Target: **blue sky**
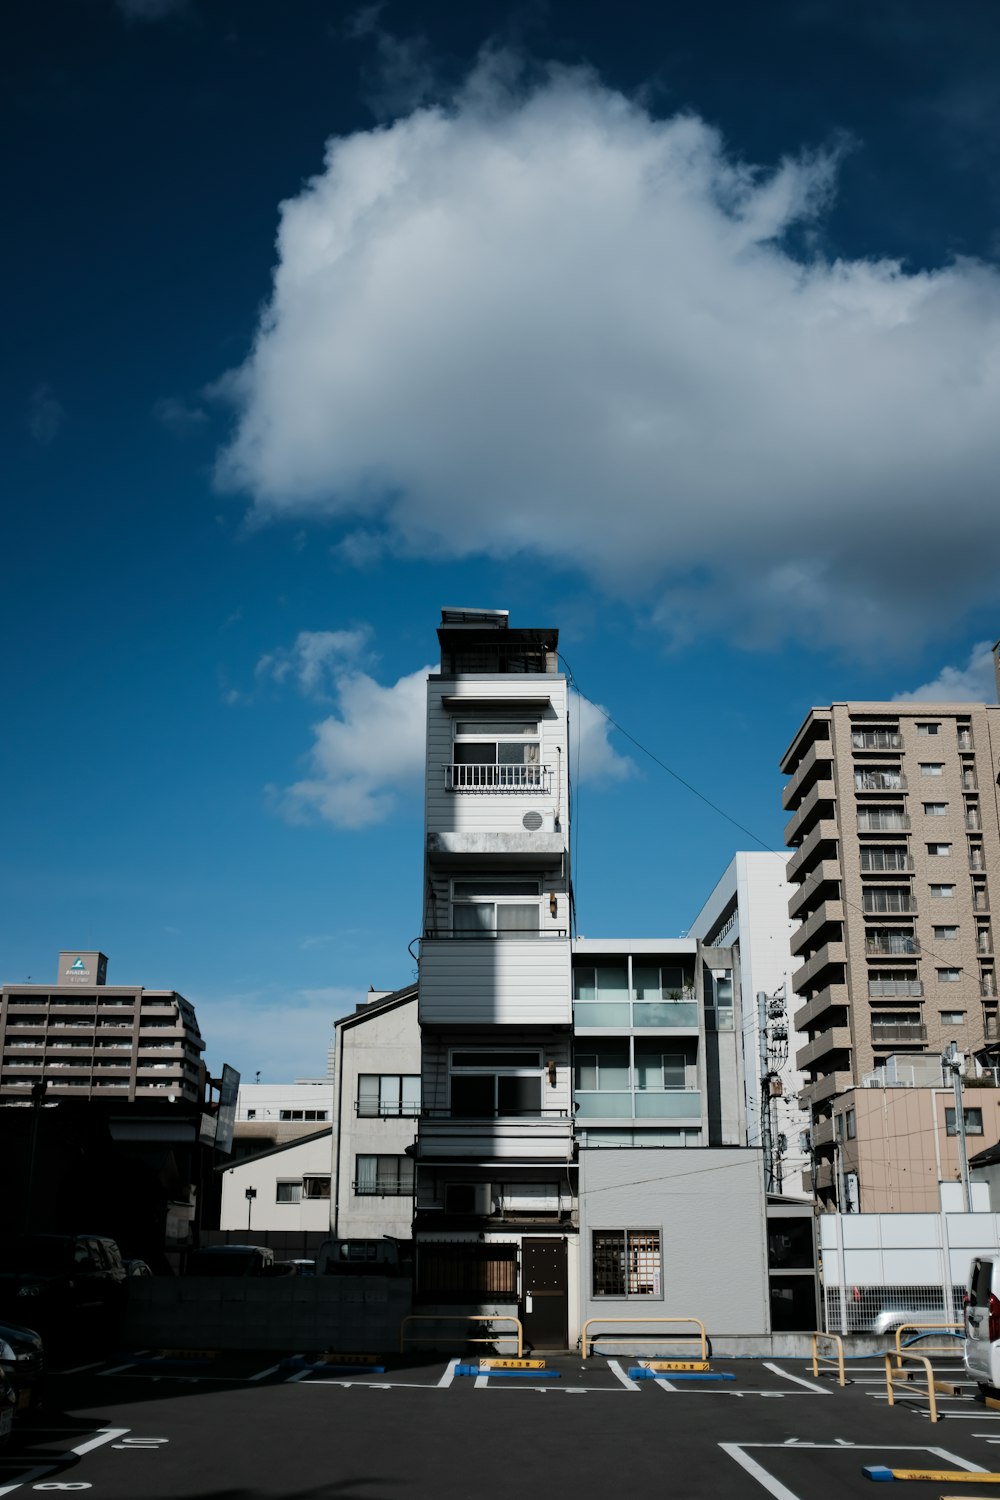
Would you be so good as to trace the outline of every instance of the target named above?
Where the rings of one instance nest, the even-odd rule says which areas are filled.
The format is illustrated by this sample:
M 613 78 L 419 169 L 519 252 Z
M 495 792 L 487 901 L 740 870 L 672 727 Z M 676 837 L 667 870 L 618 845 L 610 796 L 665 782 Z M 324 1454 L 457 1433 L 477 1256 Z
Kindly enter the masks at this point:
M 315 0 L 65 0 L 13 8 L 4 51 L 7 312 L 3 345 L 5 692 L 0 970 L 7 981 L 54 978 L 57 950 L 75 943 L 109 952 L 111 980 L 178 988 L 196 1003 L 211 1061 L 271 1081 L 323 1072 L 331 1022 L 364 989 L 409 981 L 420 907 L 419 674 L 433 662 L 442 603 L 509 608 L 513 622 L 555 626 L 580 689 L 763 842 L 781 847 L 779 756 L 812 703 L 910 693 L 944 680 L 950 696 L 993 697 L 984 643 L 996 637 L 1000 354 L 1000 98 L 995 4 L 778 0 L 765 4 L 332 5 Z M 755 845 L 583 709 L 576 834 L 578 925 L 587 936 L 683 932 L 735 849 Z

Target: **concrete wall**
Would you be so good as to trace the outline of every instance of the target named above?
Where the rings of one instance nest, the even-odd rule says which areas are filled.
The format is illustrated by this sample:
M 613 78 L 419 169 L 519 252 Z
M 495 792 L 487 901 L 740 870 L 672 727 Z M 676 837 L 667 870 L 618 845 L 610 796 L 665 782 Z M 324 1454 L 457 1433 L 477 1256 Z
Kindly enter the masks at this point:
M 644 1319 L 698 1317 L 706 1324 L 709 1335 L 763 1335 L 770 1331 L 762 1155 L 758 1151 L 742 1148 L 718 1148 L 695 1152 L 687 1150 L 580 1150 L 580 1249 L 581 1323 L 589 1318 Z M 615 1298 L 592 1295 L 592 1233 L 599 1229 L 660 1230 L 662 1297 Z
M 390 1353 L 398 1348 L 400 1321 L 410 1311 L 411 1283 L 390 1278 L 349 1276 L 281 1279 L 156 1277 L 132 1282 L 124 1338 L 129 1347 L 187 1347 L 213 1349 L 251 1349 L 300 1352 L 337 1348 L 347 1352 Z

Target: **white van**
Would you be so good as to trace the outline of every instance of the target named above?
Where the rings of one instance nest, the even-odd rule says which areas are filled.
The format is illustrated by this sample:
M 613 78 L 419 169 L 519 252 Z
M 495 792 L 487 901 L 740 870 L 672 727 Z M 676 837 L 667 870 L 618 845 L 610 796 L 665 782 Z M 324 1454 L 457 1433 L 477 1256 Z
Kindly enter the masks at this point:
M 966 1371 L 977 1383 L 982 1394 L 1000 1388 L 1000 1258 L 983 1255 L 973 1259 L 970 1267 L 964 1315 L 965 1331 L 964 1360 Z

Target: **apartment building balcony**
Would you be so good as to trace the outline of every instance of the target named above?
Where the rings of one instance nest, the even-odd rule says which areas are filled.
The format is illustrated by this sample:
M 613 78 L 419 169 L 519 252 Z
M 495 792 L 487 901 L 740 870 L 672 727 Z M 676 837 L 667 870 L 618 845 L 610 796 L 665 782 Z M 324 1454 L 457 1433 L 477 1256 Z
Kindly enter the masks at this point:
M 804 835 L 819 818 L 824 805 L 832 808 L 835 801 L 835 789 L 832 780 L 822 780 L 816 782 L 806 795 L 784 829 L 784 843 L 790 847 L 800 842 Z
M 861 846 L 860 874 L 864 877 L 889 877 L 899 874 L 912 874 L 915 868 L 914 861 L 903 844 L 888 850 L 884 850 L 868 846 Z
M 875 1045 L 894 1044 L 917 1044 L 927 1042 L 927 1026 L 921 1023 L 873 1023 L 871 1027 L 872 1040 Z
M 812 1190 L 816 1192 L 832 1188 L 835 1184 L 835 1164 L 831 1161 L 816 1162 L 814 1171 L 811 1175 Z
M 811 915 L 804 919 L 797 930 L 791 934 L 790 949 L 793 955 L 797 955 L 815 946 L 815 941 L 822 928 L 832 923 L 837 925 L 840 929 L 838 936 L 842 935 L 842 929 L 844 918 L 844 906 L 841 900 L 831 900 L 822 903 Z
M 819 848 L 825 844 L 834 850 L 841 835 L 836 819 L 830 817 L 821 819 L 809 832 L 798 849 L 794 851 L 789 859 L 786 872 L 788 881 L 793 884 L 805 879 L 806 875 L 812 873 L 814 861 L 819 862 Z
M 820 1150 L 826 1146 L 834 1144 L 835 1132 L 834 1121 L 832 1117 L 814 1121 L 811 1126 L 811 1144 L 814 1151 Z
M 889 892 L 865 890 L 862 897 L 862 910 L 867 915 L 909 915 L 917 913 L 918 907 L 916 896 L 909 891 Z
M 418 1131 L 416 1154 L 421 1161 L 477 1160 L 484 1162 L 500 1161 L 521 1162 L 570 1161 L 573 1155 L 573 1122 L 566 1110 L 536 1111 L 530 1114 L 498 1114 L 492 1117 L 464 1117 L 447 1110 L 424 1110 L 421 1115 Z
M 900 769 L 868 769 L 870 770 L 855 770 L 854 782 L 855 790 L 860 793 L 899 792 L 907 790 L 907 779 Z
M 802 758 L 796 771 L 784 787 L 782 795 L 782 805 L 787 810 L 794 806 L 802 794 L 802 788 L 818 777 L 827 781 L 831 780 L 829 768 L 833 759 L 833 749 L 830 740 L 813 742 Z
M 895 997 L 921 997 L 924 992 L 923 982 L 915 977 L 906 979 L 882 980 L 868 980 L 868 997 L 890 998 Z
M 859 809 L 858 814 L 857 833 L 862 835 L 904 832 L 911 830 L 911 821 L 909 815 L 904 812 L 886 809 Z
M 817 886 L 823 884 L 835 885 L 840 882 L 842 875 L 838 862 L 832 858 L 820 861 L 810 872 L 809 880 L 796 888 L 790 898 L 788 908 L 789 916 L 793 918 L 800 917 L 804 909 L 808 907 Z M 804 852 L 806 846 L 803 844 L 799 852 Z
M 448 763 L 443 766 L 444 787 L 447 792 L 499 795 L 514 793 L 551 793 L 553 780 L 552 767 L 547 765 L 518 763 L 517 764 L 487 763 Z
M 686 1032 L 697 1035 L 699 1031 L 699 1006 L 696 1000 L 681 1000 L 637 1001 L 626 998 L 619 1001 L 597 1000 L 575 1000 L 573 1007 L 574 1030 L 578 1033 L 592 1033 L 635 1029 Z
M 422 1026 L 450 1027 L 485 1026 L 570 1027 L 572 1023 L 571 955 L 569 938 L 561 929 L 553 929 L 551 935 L 511 933 L 496 937 L 463 936 L 431 936 L 424 939 L 420 948 L 418 1018 Z
M 575 1114 L 577 1122 L 619 1124 L 624 1120 L 646 1122 L 653 1120 L 700 1124 L 702 1117 L 702 1094 L 700 1090 L 685 1089 L 663 1090 L 578 1090 L 574 1091 Z
M 878 934 L 866 933 L 865 944 L 865 957 L 906 956 L 918 956 L 921 951 L 920 939 L 914 934 L 910 933 L 888 931 Z
M 846 965 L 846 949 L 843 941 L 827 943 L 807 960 L 792 976 L 792 987 L 795 992 L 801 994 L 811 989 L 816 978 L 828 967 L 833 965 L 842 966 Z
M 799 1090 L 799 1102 L 802 1108 L 809 1109 L 855 1087 L 853 1075 L 845 1070 L 826 1074 L 809 1082 Z
M 833 1010 L 846 1010 L 849 1003 L 847 984 L 831 984 L 809 1000 L 794 1013 L 793 1022 L 795 1029 L 802 1033 L 814 1028 L 824 1015 Z
M 820 1059 L 834 1052 L 849 1052 L 852 1045 L 850 1028 L 845 1026 L 832 1028 L 817 1035 L 805 1046 L 797 1051 L 795 1059 L 795 1067 L 801 1071 L 807 1071 L 814 1067 Z
M 851 740 L 853 751 L 871 751 L 876 753 L 890 751 L 899 752 L 903 747 L 902 737 L 899 731 L 894 729 L 852 729 Z

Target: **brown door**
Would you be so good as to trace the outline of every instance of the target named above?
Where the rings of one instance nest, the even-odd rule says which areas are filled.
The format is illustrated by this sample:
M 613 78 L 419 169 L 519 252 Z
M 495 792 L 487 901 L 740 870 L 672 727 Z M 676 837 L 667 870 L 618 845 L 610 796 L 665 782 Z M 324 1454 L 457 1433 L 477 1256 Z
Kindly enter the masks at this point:
M 522 1297 L 520 1312 L 526 1345 L 536 1349 L 563 1349 L 567 1347 L 568 1321 L 567 1244 L 563 1238 L 525 1238 L 522 1243 Z

